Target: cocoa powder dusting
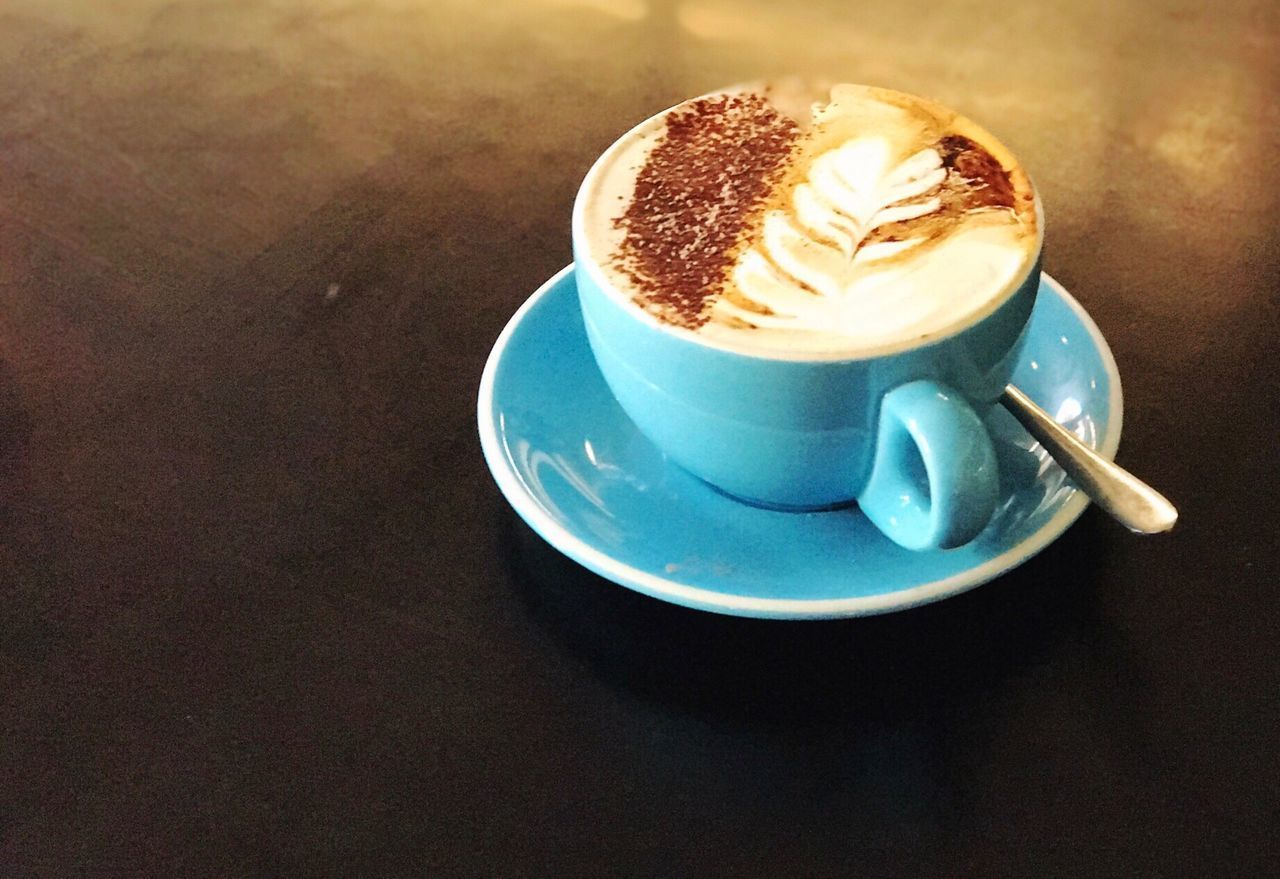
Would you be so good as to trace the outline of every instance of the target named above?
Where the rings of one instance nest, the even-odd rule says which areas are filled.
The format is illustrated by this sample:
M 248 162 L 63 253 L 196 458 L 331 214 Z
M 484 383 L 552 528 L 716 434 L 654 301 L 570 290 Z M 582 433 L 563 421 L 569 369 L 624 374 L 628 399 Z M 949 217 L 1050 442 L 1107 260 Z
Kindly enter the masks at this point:
M 1014 188 L 1009 174 L 989 152 L 967 137 L 952 134 L 942 138 L 939 145 L 944 165 L 963 181 L 966 208 L 971 209 L 979 207 L 1013 207 L 1015 203 Z
M 799 132 L 796 122 L 778 112 L 765 98 L 754 94 L 709 97 L 691 102 L 666 116 L 666 129 L 638 173 L 631 203 L 615 223 L 624 233 L 614 262 L 633 282 L 640 303 L 671 323 L 694 328 L 706 322 L 706 309 L 721 289 L 746 232 L 759 220 L 768 195 L 781 176 Z

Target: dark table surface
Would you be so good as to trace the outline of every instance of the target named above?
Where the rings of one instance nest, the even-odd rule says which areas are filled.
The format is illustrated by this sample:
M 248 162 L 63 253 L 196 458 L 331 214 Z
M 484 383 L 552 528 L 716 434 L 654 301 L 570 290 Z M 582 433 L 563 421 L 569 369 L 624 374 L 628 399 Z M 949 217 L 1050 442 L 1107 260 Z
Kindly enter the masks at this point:
M 744 0 L 556 0 L 474 3 L 421 0 L 0 0 L 0 876 L 742 876 L 955 875 L 1262 876 L 1276 855 L 1280 608 L 1278 436 L 1280 25 L 1276 3 L 769 3 Z M 992 584 L 924 609 L 865 620 L 792 624 L 717 617 L 635 595 L 566 562 L 516 520 L 486 472 L 475 431 L 475 392 L 484 360 L 504 321 L 539 283 L 567 262 L 570 200 L 591 159 L 630 124 L 683 97 L 729 82 L 788 71 L 883 84 L 935 96 L 988 123 L 1022 156 L 1040 185 L 1049 220 L 1047 266 L 1089 309 L 1111 341 L 1127 391 L 1121 461 L 1168 492 L 1184 516 L 1171 536 L 1139 540 L 1093 510 L 1041 556 Z

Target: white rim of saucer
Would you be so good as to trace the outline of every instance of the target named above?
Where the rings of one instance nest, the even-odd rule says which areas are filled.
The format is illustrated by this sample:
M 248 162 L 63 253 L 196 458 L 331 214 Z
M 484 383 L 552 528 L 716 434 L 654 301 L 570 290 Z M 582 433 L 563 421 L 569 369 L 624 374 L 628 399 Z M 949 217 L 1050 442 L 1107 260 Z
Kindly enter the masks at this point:
M 910 608 L 961 593 L 987 582 L 1032 557 L 1058 537 L 1082 514 L 1090 500 L 1078 489 L 1050 520 L 1029 536 L 990 560 L 949 577 L 884 594 L 836 599 L 788 599 L 760 598 L 724 593 L 693 586 L 621 563 L 567 530 L 547 514 L 512 467 L 494 418 L 494 388 L 497 370 L 510 339 L 529 310 L 575 270 L 572 262 L 543 283 L 511 317 L 496 341 L 486 363 L 479 387 L 477 414 L 482 450 L 499 488 L 517 513 L 544 539 L 556 549 L 593 572 L 628 588 L 693 608 L 744 616 L 790 619 L 817 619 L 871 615 Z M 1072 309 L 1096 344 L 1110 384 L 1108 428 L 1097 450 L 1106 459 L 1113 460 L 1118 449 L 1123 417 L 1123 399 L 1118 368 L 1106 339 L 1082 305 L 1055 279 L 1042 271 L 1042 278 Z

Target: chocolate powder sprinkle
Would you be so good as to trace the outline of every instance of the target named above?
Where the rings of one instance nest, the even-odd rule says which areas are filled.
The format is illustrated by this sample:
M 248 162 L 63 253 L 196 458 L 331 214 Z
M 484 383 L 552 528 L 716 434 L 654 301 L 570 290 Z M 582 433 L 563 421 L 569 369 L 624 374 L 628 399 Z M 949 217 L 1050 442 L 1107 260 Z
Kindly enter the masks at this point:
M 1015 203 L 1014 188 L 1009 174 L 989 152 L 967 137 L 952 134 L 942 138 L 939 144 L 944 166 L 964 181 L 967 189 L 966 207 L 970 209 L 981 207 L 1013 207 Z
M 666 118 L 666 129 L 639 170 L 631 203 L 614 224 L 625 232 L 614 260 L 638 290 L 637 301 L 669 322 L 693 328 L 706 322 L 708 306 L 723 287 L 746 231 L 759 221 L 768 196 L 785 169 L 787 159 L 800 133 L 795 122 L 777 111 L 766 99 L 754 93 L 701 98 L 671 112 Z

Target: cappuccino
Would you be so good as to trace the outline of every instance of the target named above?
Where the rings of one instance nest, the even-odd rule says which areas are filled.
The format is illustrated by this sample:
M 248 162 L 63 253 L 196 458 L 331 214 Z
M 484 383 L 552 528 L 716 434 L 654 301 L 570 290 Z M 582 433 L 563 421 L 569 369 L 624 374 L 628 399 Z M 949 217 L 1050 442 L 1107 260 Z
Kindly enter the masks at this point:
M 993 312 L 1025 277 L 1039 255 L 1042 222 L 1032 184 L 1011 154 L 989 133 L 962 116 L 922 98 L 867 86 L 838 85 L 817 94 L 797 85 L 761 85 L 716 93 L 682 103 L 639 126 L 603 155 L 586 179 L 575 210 L 576 233 L 616 294 L 673 332 L 719 347 L 761 357 L 854 358 L 890 353 L 950 335 Z

